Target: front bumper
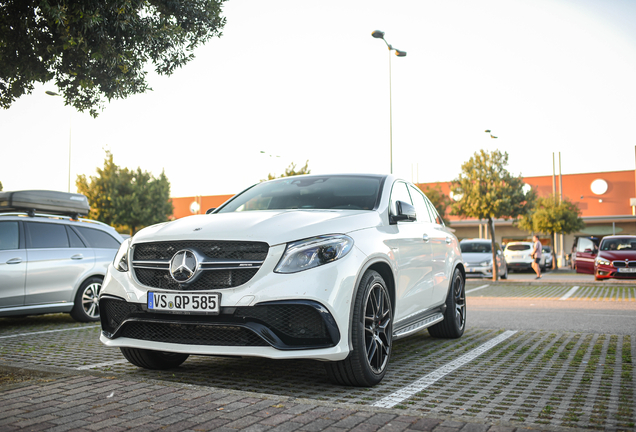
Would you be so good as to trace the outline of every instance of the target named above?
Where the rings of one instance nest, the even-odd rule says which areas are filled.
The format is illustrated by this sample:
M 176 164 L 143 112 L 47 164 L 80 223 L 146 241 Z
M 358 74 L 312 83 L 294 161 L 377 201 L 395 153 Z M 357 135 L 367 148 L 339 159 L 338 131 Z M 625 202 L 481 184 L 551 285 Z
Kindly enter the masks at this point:
M 340 335 L 334 319 L 325 307 L 316 302 L 303 300 L 270 302 L 246 307 L 222 308 L 221 313 L 217 315 L 191 315 L 151 312 L 142 304 L 129 303 L 122 299 L 104 295 L 100 300 L 102 334 L 107 338 L 113 340 L 121 337 L 163 343 L 217 346 L 270 346 L 280 350 L 314 349 L 334 347 L 340 341 Z
M 594 274 L 597 279 L 608 279 L 612 278 L 619 279 L 636 279 L 636 272 L 625 272 L 620 269 L 615 267 L 611 265 L 599 265 L 601 264 L 595 266 Z
M 355 247 L 343 259 L 310 270 L 291 274 L 278 274 L 273 271 L 284 251 L 284 245 L 271 247 L 267 258 L 253 278 L 246 284 L 235 287 L 209 291 L 221 293 L 221 313 L 217 315 L 196 315 L 147 312 L 147 291 L 175 292 L 167 289 L 150 288 L 139 283 L 131 272 L 119 272 L 111 265 L 104 281 L 100 297 L 102 320 L 102 333 L 100 339 L 106 346 L 136 348 L 189 354 L 212 355 L 253 356 L 281 359 L 302 358 L 334 361 L 346 359 L 350 351 L 348 328 L 357 275 L 368 257 Z
M 478 266 L 480 267 L 472 267 L 468 266 L 465 270 L 467 278 L 492 278 L 492 266 L 484 267 Z

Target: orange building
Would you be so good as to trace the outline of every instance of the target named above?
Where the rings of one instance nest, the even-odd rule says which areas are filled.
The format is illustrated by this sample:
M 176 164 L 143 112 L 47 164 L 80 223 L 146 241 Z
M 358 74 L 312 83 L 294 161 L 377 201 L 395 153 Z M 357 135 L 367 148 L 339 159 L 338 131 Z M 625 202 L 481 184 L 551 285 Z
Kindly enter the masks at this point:
M 555 179 L 557 195 L 562 188 L 562 195 L 580 207 L 586 226 L 581 232 L 569 234 L 563 239 L 563 249 L 565 254 L 569 253 L 575 237 L 587 235 L 636 234 L 636 217 L 630 200 L 636 196 L 636 170 L 621 171 L 574 174 L 563 174 L 561 186 L 558 174 Z M 173 218 L 179 218 L 195 214 L 204 214 L 207 209 L 217 207 L 234 195 L 218 195 L 216 196 L 197 196 L 172 198 L 174 209 Z M 489 238 L 485 221 L 466 219 L 462 220 L 455 216 L 450 216 L 451 226 L 458 238 Z M 514 227 L 512 221 L 500 219 L 495 221 L 495 240 L 502 244 L 515 240 L 529 240 L 531 235 Z M 540 196 L 545 196 L 553 193 L 553 176 L 524 177 L 524 182 L 536 190 Z M 419 183 L 422 189 L 439 185 L 444 193 L 450 195 L 451 182 Z M 542 243 L 550 245 L 554 243 L 553 239 L 541 237 Z M 561 250 L 561 245 L 557 243 L 557 250 Z

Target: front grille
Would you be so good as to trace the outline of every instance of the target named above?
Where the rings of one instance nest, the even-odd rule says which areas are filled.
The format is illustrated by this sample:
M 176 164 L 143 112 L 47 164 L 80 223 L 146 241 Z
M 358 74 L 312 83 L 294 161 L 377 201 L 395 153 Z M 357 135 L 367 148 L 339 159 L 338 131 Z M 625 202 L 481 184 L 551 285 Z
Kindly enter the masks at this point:
M 251 269 L 229 270 L 211 270 L 205 271 L 192 283 L 185 285 L 180 284 L 171 277 L 168 270 L 160 269 L 148 269 L 134 268 L 135 274 L 140 283 L 144 285 L 156 288 L 179 290 L 202 290 L 221 289 L 239 286 L 248 282 L 257 272 L 258 268 Z
M 225 325 L 207 325 L 184 323 L 136 322 L 131 322 L 124 326 L 121 336 L 141 340 L 158 342 L 197 345 L 226 346 L 269 346 L 266 342 L 251 331 L 242 327 Z
M 627 261 L 629 262 L 623 261 L 616 261 L 612 262 L 612 265 L 617 268 L 625 268 L 629 267 L 631 268 L 636 267 L 636 261 Z
M 134 246 L 133 261 L 156 260 L 170 260 L 175 253 L 184 249 L 192 249 L 196 250 L 207 257 L 214 260 L 219 259 L 239 261 L 262 261 L 266 258 L 269 248 L 268 244 L 263 242 L 243 242 L 221 241 L 169 241 L 171 242 L 141 243 Z
M 210 241 L 172 241 L 168 242 L 141 243 L 134 246 L 132 256 L 132 265 L 134 273 L 139 283 L 149 287 L 167 289 L 208 290 L 230 288 L 245 284 L 255 275 L 268 254 L 269 248 L 268 244 L 263 242 Z M 170 261 L 175 254 L 185 249 L 194 251 L 200 260 L 200 274 L 193 278 L 192 282 L 180 284 L 173 279 L 169 271 Z

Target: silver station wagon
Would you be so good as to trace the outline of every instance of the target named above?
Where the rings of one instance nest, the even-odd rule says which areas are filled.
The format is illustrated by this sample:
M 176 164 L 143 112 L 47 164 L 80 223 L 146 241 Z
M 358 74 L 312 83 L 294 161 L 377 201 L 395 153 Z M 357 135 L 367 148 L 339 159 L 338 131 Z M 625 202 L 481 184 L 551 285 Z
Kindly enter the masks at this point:
M 113 228 L 100 222 L 84 219 L 79 219 L 79 215 L 87 214 L 89 209 L 85 195 L 50 191 L 19 191 L 15 192 L 0 192 L 0 317 L 53 313 L 70 313 L 75 320 L 82 322 L 98 321 L 100 317 L 98 299 L 104 276 L 123 239 Z

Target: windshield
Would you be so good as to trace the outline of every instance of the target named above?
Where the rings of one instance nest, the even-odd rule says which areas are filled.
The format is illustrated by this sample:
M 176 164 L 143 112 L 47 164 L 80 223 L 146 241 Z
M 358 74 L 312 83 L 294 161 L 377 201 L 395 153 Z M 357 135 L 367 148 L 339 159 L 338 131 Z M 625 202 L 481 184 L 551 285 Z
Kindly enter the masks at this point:
M 530 245 L 521 244 L 518 244 L 514 245 L 508 245 L 506 248 L 507 250 L 512 251 L 521 251 L 528 250 L 531 248 Z
M 258 184 L 237 196 L 219 210 L 218 213 L 261 210 L 288 209 L 334 209 L 371 210 L 375 208 L 384 178 L 379 176 L 296 176 Z
M 490 243 L 482 242 L 460 242 L 461 253 L 491 253 L 492 251 Z
M 600 249 L 603 251 L 620 250 L 636 250 L 636 238 L 631 238 L 627 237 L 625 238 L 621 238 L 603 239 L 601 243 Z

